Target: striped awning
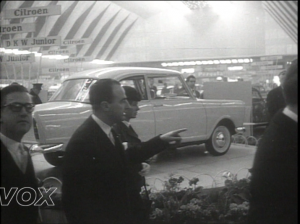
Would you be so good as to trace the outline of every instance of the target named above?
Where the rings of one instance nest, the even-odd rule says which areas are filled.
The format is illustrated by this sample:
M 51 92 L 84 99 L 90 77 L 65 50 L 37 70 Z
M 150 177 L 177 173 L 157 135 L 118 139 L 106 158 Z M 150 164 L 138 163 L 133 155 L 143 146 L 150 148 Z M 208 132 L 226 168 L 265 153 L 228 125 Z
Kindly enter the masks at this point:
M 298 1 L 263 1 L 263 6 L 266 11 L 280 26 L 293 41 L 297 44 L 298 42 Z
M 48 37 L 59 36 L 63 40 L 79 39 L 88 38 L 92 40 L 92 44 L 80 45 L 76 45 L 77 51 L 74 57 L 91 57 L 97 59 L 108 61 L 113 60 L 114 56 L 128 33 L 139 18 L 139 16 L 129 11 L 110 1 L 1 1 L 1 25 L 5 25 L 25 23 L 35 23 L 35 32 L 26 33 L 6 34 L 1 35 L 1 40 L 41 37 Z M 12 9 L 29 8 L 50 6 L 53 5 L 61 5 L 61 15 L 46 16 L 23 18 L 3 19 L 3 11 Z M 44 47 L 26 48 L 22 47 L 22 50 L 28 50 L 38 52 L 57 49 L 59 46 L 42 46 Z M 67 47 L 60 47 L 61 49 Z

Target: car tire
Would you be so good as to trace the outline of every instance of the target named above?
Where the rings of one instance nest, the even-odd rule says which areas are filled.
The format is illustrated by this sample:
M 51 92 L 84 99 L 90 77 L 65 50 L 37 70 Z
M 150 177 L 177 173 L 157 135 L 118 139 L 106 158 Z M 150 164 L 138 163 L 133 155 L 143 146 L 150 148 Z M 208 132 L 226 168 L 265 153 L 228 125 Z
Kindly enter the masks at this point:
M 209 140 L 205 144 L 206 149 L 211 153 L 209 154 L 215 155 L 213 156 L 218 156 L 226 154 L 230 147 L 232 139 L 229 129 L 225 126 L 221 125 L 218 125 L 214 130 Z
M 63 158 L 63 153 L 61 152 L 53 152 L 49 153 L 44 153 L 44 157 L 46 161 L 50 164 L 54 166 L 57 166 L 58 167 L 62 165 L 63 160 L 62 156 Z

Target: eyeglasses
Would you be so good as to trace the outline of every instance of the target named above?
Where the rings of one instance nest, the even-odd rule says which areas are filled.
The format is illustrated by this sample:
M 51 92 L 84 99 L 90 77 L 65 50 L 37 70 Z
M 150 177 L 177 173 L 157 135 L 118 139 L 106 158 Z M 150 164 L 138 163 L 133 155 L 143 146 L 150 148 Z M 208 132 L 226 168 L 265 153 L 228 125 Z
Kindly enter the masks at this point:
M 22 110 L 23 106 L 28 113 L 29 113 L 33 112 L 35 105 L 31 103 L 11 103 L 13 104 L 9 104 L 2 106 L 4 107 L 8 107 L 11 111 L 16 112 L 20 112 Z

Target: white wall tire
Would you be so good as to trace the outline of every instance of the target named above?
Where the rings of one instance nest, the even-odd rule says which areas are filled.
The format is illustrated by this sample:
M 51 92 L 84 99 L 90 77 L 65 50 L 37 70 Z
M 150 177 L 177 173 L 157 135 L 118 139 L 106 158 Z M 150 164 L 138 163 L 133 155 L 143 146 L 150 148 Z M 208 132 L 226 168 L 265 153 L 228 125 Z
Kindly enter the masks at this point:
M 226 154 L 230 147 L 231 143 L 231 135 L 229 130 L 226 126 L 218 125 L 214 130 L 211 137 L 210 138 L 206 144 L 205 142 L 205 146 L 208 152 L 209 151 L 212 155 L 217 156 L 218 156 Z

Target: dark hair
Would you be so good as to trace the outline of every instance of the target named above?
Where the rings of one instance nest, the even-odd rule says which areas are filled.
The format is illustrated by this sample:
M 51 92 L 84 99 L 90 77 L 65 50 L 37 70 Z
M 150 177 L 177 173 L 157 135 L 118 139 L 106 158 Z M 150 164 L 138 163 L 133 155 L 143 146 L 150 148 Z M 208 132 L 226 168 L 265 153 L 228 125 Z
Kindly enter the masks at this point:
M 141 96 L 139 92 L 134 88 L 129 86 L 123 86 L 123 87 L 125 91 L 126 96 L 128 101 L 141 101 Z
M 283 84 L 283 91 L 284 95 L 287 105 L 296 105 L 298 104 L 297 100 L 298 102 L 298 59 L 295 59 L 287 70 L 285 80 Z
M 197 78 L 193 75 L 189 75 L 186 79 L 186 83 L 187 82 L 192 78 L 196 79 Z
M 103 79 L 96 81 L 90 88 L 89 95 L 89 99 L 93 109 L 95 105 L 100 105 L 102 101 L 112 102 L 113 98 L 113 85 L 119 85 L 121 84 L 117 81 L 112 79 Z
M 7 95 L 8 95 L 15 92 L 22 92 L 29 93 L 26 87 L 23 86 L 19 84 L 12 84 L 7 86 L 2 89 L 1 90 L 1 106 L 5 104 L 6 99 Z

